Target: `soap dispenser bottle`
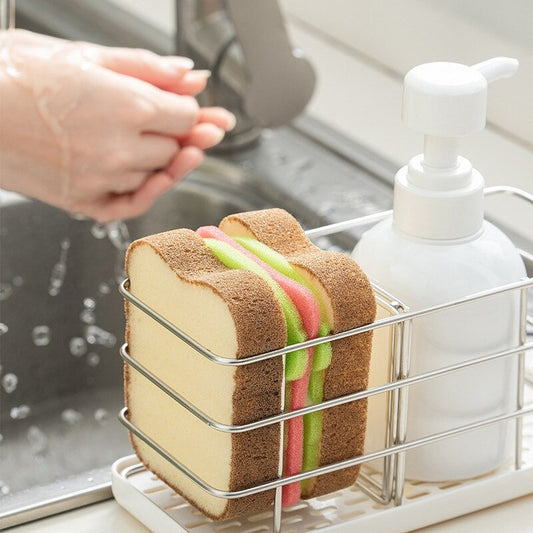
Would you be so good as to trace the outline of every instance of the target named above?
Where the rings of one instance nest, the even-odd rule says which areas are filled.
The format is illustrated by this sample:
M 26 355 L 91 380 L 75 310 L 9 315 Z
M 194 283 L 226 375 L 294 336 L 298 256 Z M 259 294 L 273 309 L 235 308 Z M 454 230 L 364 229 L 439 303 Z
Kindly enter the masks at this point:
M 428 63 L 414 68 L 405 76 L 402 118 L 408 126 L 425 135 L 424 153 L 414 157 L 395 176 L 393 216 L 365 232 L 352 255 L 374 282 L 400 300 L 412 310 L 426 308 L 517 281 L 526 275 L 524 264 L 512 243 L 501 231 L 483 218 L 483 177 L 465 158 L 458 156 L 459 137 L 484 129 L 486 117 L 486 95 L 488 82 L 511 76 L 518 69 L 518 61 L 508 58 L 494 58 L 471 67 L 449 62 Z M 412 326 L 410 375 L 418 374 L 517 346 L 519 341 L 519 293 L 507 292 L 416 319 Z M 413 440 L 511 411 L 516 408 L 517 361 L 513 356 L 472 367 L 411 386 L 408 393 L 407 441 Z M 406 455 L 406 477 L 426 481 L 457 480 L 477 476 L 495 469 L 511 457 L 514 422 L 505 421 L 409 450 Z

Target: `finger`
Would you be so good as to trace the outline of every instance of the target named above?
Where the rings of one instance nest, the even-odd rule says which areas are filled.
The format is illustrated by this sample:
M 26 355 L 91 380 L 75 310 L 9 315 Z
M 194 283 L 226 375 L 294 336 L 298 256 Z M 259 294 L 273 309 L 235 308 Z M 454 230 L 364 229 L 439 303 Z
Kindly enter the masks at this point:
M 188 146 L 183 148 L 177 153 L 172 162 L 166 170 L 176 182 L 184 178 L 188 173 L 201 164 L 204 158 L 204 154 L 202 150 L 194 146 Z
M 148 172 L 139 170 L 139 171 L 124 172 L 110 184 L 109 182 L 109 189 L 112 194 L 117 194 L 117 195 L 129 193 L 136 191 L 144 182 L 147 178 Z
M 180 144 L 183 146 L 194 146 L 202 150 L 204 150 L 212 147 L 219 143 L 223 138 L 225 134 L 224 130 L 210 123 L 201 123 L 193 126 L 187 135 L 180 138 Z
M 220 128 L 226 131 L 229 131 L 233 129 L 236 123 L 236 118 L 234 114 L 221 107 L 205 107 L 199 109 L 198 116 L 198 122 L 202 123 L 206 122 L 211 123 Z
M 174 84 L 167 88 L 167 90 L 183 95 L 196 95 L 204 90 L 207 84 L 208 79 L 212 73 L 208 70 L 193 70 L 185 73 L 182 77 L 178 78 Z
M 157 198 L 169 190 L 180 180 L 200 164 L 203 158 L 203 153 L 195 148 L 183 148 L 178 153 L 167 170 L 157 172 L 150 176 L 137 191 L 128 194 L 112 195 L 101 204 L 85 210 L 86 214 L 103 223 L 113 220 L 129 218 L 139 216 L 148 210 Z
M 113 220 L 130 218 L 139 216 L 147 211 L 158 197 L 175 183 L 168 173 L 161 171 L 147 179 L 143 185 L 139 189 L 132 193 L 115 195 L 111 195 L 103 202 L 87 210 L 89 215 L 93 218 L 102 223 L 108 222 Z
M 144 133 L 137 138 L 130 146 L 132 152 L 132 156 L 130 162 L 130 167 L 141 170 L 148 170 L 158 168 L 165 168 L 170 164 L 179 146 L 178 142 L 175 138 L 164 135 L 159 135 L 151 133 Z
M 115 72 L 142 80 L 163 89 L 170 87 L 182 76 L 194 67 L 193 61 L 188 58 L 176 56 L 160 56 L 147 50 L 142 49 L 90 46 L 85 53 L 100 65 Z
M 199 107 L 197 102 L 192 96 L 183 96 L 160 90 L 153 88 L 153 91 L 145 91 L 147 99 L 149 97 L 151 109 L 146 118 L 143 129 L 144 133 L 158 133 L 174 137 L 178 137 L 187 133 L 190 129 L 198 120 L 198 115 Z

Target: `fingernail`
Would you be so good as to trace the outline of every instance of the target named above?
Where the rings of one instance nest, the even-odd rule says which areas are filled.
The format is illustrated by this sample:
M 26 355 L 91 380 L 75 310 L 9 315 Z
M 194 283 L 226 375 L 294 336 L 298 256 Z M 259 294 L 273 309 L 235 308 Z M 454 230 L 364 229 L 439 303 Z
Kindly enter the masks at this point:
M 194 62 L 190 58 L 182 57 L 178 57 L 167 56 L 165 59 L 165 66 L 170 70 L 182 70 L 189 71 L 194 68 Z
M 220 128 L 216 128 L 216 132 L 214 127 L 213 136 L 213 142 L 214 144 L 218 144 L 224 137 L 225 136 L 225 132 L 224 130 Z
M 228 124 L 226 127 L 226 131 L 230 131 L 235 127 L 236 123 L 236 116 L 232 113 L 228 111 L 227 110 L 228 118 Z
M 188 73 L 189 77 L 194 77 L 198 79 L 206 80 L 210 78 L 211 74 L 211 71 L 206 69 L 201 69 L 199 70 L 194 70 Z

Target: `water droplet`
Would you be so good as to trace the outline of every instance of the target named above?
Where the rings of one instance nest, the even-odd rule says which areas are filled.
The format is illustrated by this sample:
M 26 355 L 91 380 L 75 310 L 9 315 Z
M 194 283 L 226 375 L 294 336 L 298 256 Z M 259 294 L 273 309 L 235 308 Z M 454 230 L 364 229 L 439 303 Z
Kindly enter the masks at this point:
M 10 394 L 16 390 L 18 382 L 18 377 L 13 373 L 8 373 L 3 376 L 2 381 L 2 385 L 6 393 Z
M 98 408 L 94 413 L 94 418 L 97 422 L 102 423 L 104 423 L 108 421 L 109 415 L 107 410 L 103 408 Z
M 12 419 L 23 419 L 27 418 L 30 414 L 31 413 L 31 409 L 28 405 L 22 404 L 22 405 L 14 407 L 10 410 L 10 415 Z
M 92 298 L 88 298 L 90 297 L 83 299 L 83 304 L 86 309 L 93 310 L 96 308 L 96 301 Z
M 13 288 L 11 284 L 7 283 L 0 283 L 0 301 L 2 300 L 6 300 L 10 297 L 13 292 Z
M 117 340 L 115 335 L 95 325 L 88 325 L 86 328 L 86 332 L 85 336 L 88 344 L 98 344 L 110 348 L 115 347 Z
M 81 337 L 72 337 L 69 343 L 69 349 L 72 356 L 79 357 L 84 356 L 87 351 L 87 345 L 85 340 Z
M 19 288 L 17 287 L 21 287 L 24 283 L 24 278 L 23 280 L 22 276 L 15 276 L 12 281 L 13 286 Z
M 96 353 L 92 352 L 88 354 L 86 359 L 87 363 L 90 367 L 97 367 L 100 362 L 100 356 Z
M 94 478 L 92 477 L 88 477 L 87 480 L 87 482 L 92 483 L 94 480 Z
M 110 293 L 111 292 L 111 288 L 108 283 L 104 282 L 101 282 L 98 287 L 98 291 L 99 295 L 106 295 Z
M 127 277 L 124 267 L 123 261 L 123 257 L 117 257 L 117 258 L 114 269 L 114 274 L 116 283 L 119 284 Z
M 4 496 L 9 494 L 10 492 L 10 488 L 6 483 L 1 480 L 0 481 L 0 494 Z
M 80 319 L 83 323 L 88 324 L 94 324 L 96 321 L 96 317 L 94 312 L 90 309 L 84 309 L 80 314 Z
M 49 295 L 54 296 L 58 295 L 63 285 L 66 274 L 66 264 L 59 262 L 54 265 L 51 272 L 48 291 Z
M 0 322 L 0 336 L 8 332 L 9 328 L 8 327 L 5 323 Z
M 60 243 L 60 256 L 58 262 L 53 266 L 51 271 L 48 291 L 51 296 L 55 296 L 58 295 L 63 285 L 67 271 L 67 261 L 68 251 L 71 244 L 69 238 L 63 238 Z
M 36 425 L 33 425 L 28 428 L 27 435 L 27 439 L 30 445 L 30 448 L 34 455 L 41 454 L 47 449 L 48 445 L 48 439 L 44 432 Z
M 97 222 L 95 222 L 92 226 L 90 230 L 93 237 L 97 239 L 102 239 L 106 237 L 107 235 L 107 230 L 106 226 Z
M 68 409 L 63 410 L 61 414 L 61 419 L 65 422 L 69 424 L 73 425 L 79 422 L 83 419 L 83 415 L 79 412 L 74 409 L 70 408 L 66 408 Z
M 111 222 L 106 225 L 108 237 L 111 242 L 116 249 L 120 251 L 126 251 L 129 246 L 131 242 L 127 225 L 122 221 L 117 221 Z
M 51 340 L 51 332 L 49 327 L 44 325 L 41 325 L 34 327 L 32 333 L 32 337 L 33 341 L 36 346 L 45 346 L 49 344 Z

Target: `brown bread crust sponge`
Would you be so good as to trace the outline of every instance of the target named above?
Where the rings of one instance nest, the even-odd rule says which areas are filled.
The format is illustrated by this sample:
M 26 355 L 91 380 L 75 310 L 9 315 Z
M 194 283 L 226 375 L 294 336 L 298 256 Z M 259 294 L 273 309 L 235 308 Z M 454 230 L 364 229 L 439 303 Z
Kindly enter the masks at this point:
M 232 236 L 243 236 L 254 237 L 286 257 L 294 268 L 311 283 L 321 297 L 333 333 L 345 331 L 371 322 L 375 319 L 376 305 L 372 289 L 366 276 L 352 259 L 343 254 L 321 250 L 309 241 L 298 222 L 286 211 L 279 209 L 268 210 L 231 215 L 221 222 L 220 228 Z M 323 410 L 323 431 L 320 446 L 320 465 L 326 465 L 354 457 L 364 452 L 367 405 L 366 399 Z M 334 341 L 332 345 L 333 355 L 331 365 L 325 370 L 324 401 L 367 389 L 371 353 L 372 331 Z M 303 498 L 313 498 L 352 485 L 356 479 L 361 466 L 357 466 L 317 477 L 304 485 Z
M 189 286 L 211 291 L 225 303 L 234 325 L 238 348 L 233 356 L 238 359 L 283 347 L 286 341 L 286 326 L 282 310 L 267 283 L 254 274 L 243 270 L 231 270 L 218 261 L 195 232 L 183 229 L 154 235 L 135 241 L 129 248 L 126 258 L 126 269 L 130 282 L 130 291 L 135 295 L 144 290 L 143 300 L 150 306 L 151 294 L 166 292 L 169 288 L 143 271 L 140 261 L 146 254 L 146 246 L 159 257 L 175 277 Z M 282 368 L 281 357 L 253 364 L 235 367 L 231 419 L 225 423 L 241 424 L 279 413 L 281 408 Z M 280 437 L 278 424 L 247 432 L 228 435 L 231 440 L 231 470 L 228 491 L 243 489 L 278 477 Z M 206 501 L 188 493 L 173 472 L 177 470 L 165 461 L 161 467 L 159 458 L 136 437 L 130 435 L 133 447 L 145 466 L 211 518 L 218 520 L 267 509 L 272 505 L 274 494 L 270 491 L 238 499 L 225 500 L 226 506 L 214 514 L 208 501 L 211 496 L 206 493 Z M 142 417 L 143 398 L 139 398 L 140 390 L 150 392 L 154 386 L 139 375 L 135 376 L 137 382 L 131 383 L 135 371 L 126 364 L 124 368 L 126 405 L 129 409 L 129 419 L 143 430 L 143 424 L 151 424 L 151 418 Z M 146 329 L 138 320 L 148 320 L 130 303 L 126 302 L 126 338 L 132 358 L 141 357 L 150 370 L 151 361 L 168 354 L 141 353 Z M 195 446 L 205 447 L 205 454 L 216 454 L 218 450 L 210 448 L 209 442 L 197 442 Z M 180 358 L 183 342 L 171 340 L 180 344 L 171 357 Z M 167 426 L 166 431 L 188 432 L 188 428 Z M 174 305 L 186 307 L 194 302 L 176 301 Z M 151 416 L 165 416 L 154 409 Z M 148 279 L 151 286 L 149 290 L 143 289 Z M 151 435 L 157 443 L 162 435 Z M 168 375 L 158 375 L 166 383 Z M 207 430 L 219 433 L 215 428 Z M 203 344 L 201 337 L 196 339 Z

